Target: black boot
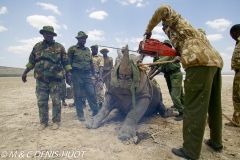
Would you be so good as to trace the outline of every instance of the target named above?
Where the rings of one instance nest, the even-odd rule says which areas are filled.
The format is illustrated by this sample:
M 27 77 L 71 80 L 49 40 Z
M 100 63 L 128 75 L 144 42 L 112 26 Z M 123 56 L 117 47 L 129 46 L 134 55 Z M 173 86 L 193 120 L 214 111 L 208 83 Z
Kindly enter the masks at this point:
M 179 115 L 175 117 L 177 118 L 174 119 L 175 121 L 179 121 L 183 120 L 183 112 L 179 112 Z

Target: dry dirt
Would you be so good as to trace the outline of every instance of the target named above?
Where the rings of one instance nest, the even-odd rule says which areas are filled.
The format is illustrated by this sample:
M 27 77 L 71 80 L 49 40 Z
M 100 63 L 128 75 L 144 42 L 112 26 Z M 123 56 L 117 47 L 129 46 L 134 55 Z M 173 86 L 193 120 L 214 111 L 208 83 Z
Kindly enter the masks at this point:
M 166 159 L 177 160 L 182 159 L 171 154 L 171 147 L 182 147 L 182 121 L 178 122 L 172 117 L 165 119 L 156 114 L 142 119 L 137 126 L 138 137 L 142 140 L 137 144 L 132 141 L 125 143 L 121 142 L 117 137 L 117 133 L 124 120 L 124 116 L 114 109 L 106 119 L 101 127 L 97 129 L 90 129 L 85 128 L 85 124 L 79 121 L 76 116 L 75 107 L 62 107 L 62 121 L 58 130 L 51 130 L 52 121 L 44 131 L 38 131 L 39 121 L 38 114 L 38 110 L 35 93 L 35 79 L 28 76 L 28 82 L 24 84 L 20 78 L 0 78 L 0 155 L 0 159 L 75 159 L 98 160 L 162 160 Z M 225 126 L 223 124 L 223 140 L 224 148 L 222 153 L 216 153 L 203 143 L 200 159 L 240 159 L 240 128 Z M 223 76 L 222 97 L 222 105 L 223 111 L 227 116 L 231 117 L 233 112 L 232 100 L 231 99 L 233 75 L 228 76 Z M 160 75 L 155 77 L 160 84 L 163 95 L 163 102 L 168 108 L 173 104 L 168 93 L 164 77 Z M 90 118 L 91 112 L 88 111 L 89 107 L 85 108 L 86 119 Z M 209 130 L 207 126 L 206 127 L 204 138 L 209 138 Z M 72 103 L 73 99 L 67 99 L 66 103 Z M 223 116 L 223 123 L 228 122 Z M 50 110 L 50 120 L 51 118 L 51 109 Z

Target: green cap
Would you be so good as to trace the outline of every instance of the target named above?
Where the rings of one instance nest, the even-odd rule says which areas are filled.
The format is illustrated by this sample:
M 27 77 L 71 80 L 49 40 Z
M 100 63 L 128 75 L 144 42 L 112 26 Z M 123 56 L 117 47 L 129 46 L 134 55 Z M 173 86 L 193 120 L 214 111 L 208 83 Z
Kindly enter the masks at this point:
M 100 53 L 105 52 L 107 52 L 108 54 L 109 50 L 105 48 L 104 48 L 100 50 Z
M 168 44 L 172 46 L 170 41 L 168 40 L 164 40 L 163 44 L 164 42 L 164 44 Z
M 98 48 L 98 46 L 99 45 L 95 44 L 90 47 L 91 48 L 93 47 Z
M 54 36 L 58 36 L 57 35 L 54 31 L 54 28 L 51 26 L 43 26 L 43 30 L 42 28 L 39 32 L 41 33 L 39 34 L 43 34 L 44 31 L 46 31 L 50 32 L 54 34 Z
M 88 38 L 88 35 L 84 34 L 86 33 L 82 31 L 79 31 L 77 36 L 74 38 L 80 38 L 84 37 Z

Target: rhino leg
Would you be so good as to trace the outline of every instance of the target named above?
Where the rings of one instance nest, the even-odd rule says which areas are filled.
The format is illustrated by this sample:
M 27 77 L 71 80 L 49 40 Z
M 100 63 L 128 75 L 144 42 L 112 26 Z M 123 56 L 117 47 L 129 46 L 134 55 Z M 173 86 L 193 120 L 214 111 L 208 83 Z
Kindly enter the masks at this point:
M 115 107 L 115 101 L 113 96 L 109 94 L 106 94 L 105 99 L 105 100 L 102 107 L 100 111 L 86 123 L 86 128 L 91 129 L 95 129 L 99 127 L 101 123 Z
M 166 108 L 164 104 L 162 102 L 162 94 L 160 91 L 160 101 L 157 109 L 162 117 L 164 118 L 171 117 L 173 114 L 173 109 L 169 108 Z
M 125 141 L 130 139 L 131 138 L 136 136 L 136 126 L 138 122 L 142 117 L 146 111 L 149 105 L 149 98 L 142 98 L 137 100 L 136 99 L 136 104 L 135 108 L 134 108 L 128 113 L 123 125 L 119 131 L 118 134 L 118 138 L 121 140 Z

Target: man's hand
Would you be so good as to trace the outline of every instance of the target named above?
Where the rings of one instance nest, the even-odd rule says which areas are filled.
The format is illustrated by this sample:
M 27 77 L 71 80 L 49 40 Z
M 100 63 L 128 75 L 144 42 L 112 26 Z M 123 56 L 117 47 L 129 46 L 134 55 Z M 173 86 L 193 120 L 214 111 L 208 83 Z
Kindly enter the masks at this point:
M 176 56 L 174 59 L 174 63 L 179 63 L 181 59 L 180 56 Z
M 22 76 L 22 80 L 24 83 L 27 82 L 27 74 L 23 73 Z
M 147 39 L 151 38 L 152 32 L 145 32 L 143 36 L 147 35 L 146 36 L 146 40 Z
M 66 74 L 66 83 L 69 85 L 71 85 L 72 79 L 72 75 L 70 71 L 69 70 Z
M 96 81 L 99 81 L 99 77 L 97 73 L 96 73 L 93 75 Z

